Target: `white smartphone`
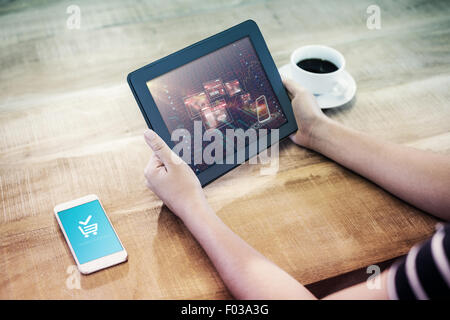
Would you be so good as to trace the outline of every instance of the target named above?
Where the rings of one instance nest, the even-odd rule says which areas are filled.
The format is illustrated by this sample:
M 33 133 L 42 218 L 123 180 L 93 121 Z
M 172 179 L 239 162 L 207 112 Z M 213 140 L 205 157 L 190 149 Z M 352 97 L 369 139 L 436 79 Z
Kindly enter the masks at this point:
M 78 267 L 79 271 L 84 274 L 88 274 L 123 262 L 127 260 L 127 253 L 96 195 L 87 195 L 87 196 L 57 205 L 54 209 L 55 216 L 62 231 Z
M 271 117 L 266 98 L 263 94 L 262 96 L 258 97 L 255 102 L 256 106 L 256 107 L 258 122 L 262 123 L 270 119 Z

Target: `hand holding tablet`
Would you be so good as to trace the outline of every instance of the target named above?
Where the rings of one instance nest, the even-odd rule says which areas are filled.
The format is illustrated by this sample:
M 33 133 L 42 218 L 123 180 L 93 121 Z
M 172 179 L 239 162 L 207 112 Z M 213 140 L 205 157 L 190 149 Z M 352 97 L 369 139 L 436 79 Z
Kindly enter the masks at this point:
M 207 184 L 235 167 L 252 156 L 270 146 L 275 141 L 261 143 L 262 136 L 266 139 L 277 136 L 279 141 L 297 130 L 296 124 L 289 99 L 281 82 L 280 76 L 256 23 L 249 20 L 132 72 L 128 76 L 128 82 L 147 124 L 177 153 L 188 163 L 197 175 L 202 185 Z M 230 134 L 244 132 L 245 143 L 234 143 L 238 136 Z M 206 155 L 212 155 L 215 161 L 208 161 Z M 214 151 L 207 153 L 213 142 Z M 245 153 L 245 157 L 239 158 L 239 152 Z M 256 138 L 252 139 L 252 129 Z M 277 135 L 272 135 L 274 129 Z

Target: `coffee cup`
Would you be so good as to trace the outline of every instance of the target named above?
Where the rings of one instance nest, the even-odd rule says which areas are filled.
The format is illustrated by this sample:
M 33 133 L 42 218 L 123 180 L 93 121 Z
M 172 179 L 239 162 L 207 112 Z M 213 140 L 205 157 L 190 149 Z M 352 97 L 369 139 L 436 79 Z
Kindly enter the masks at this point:
M 332 94 L 338 96 L 343 95 L 348 85 L 343 76 L 345 65 L 345 59 L 340 52 L 330 47 L 321 45 L 307 45 L 297 49 L 291 54 L 290 61 L 291 77 L 296 81 L 315 95 Z

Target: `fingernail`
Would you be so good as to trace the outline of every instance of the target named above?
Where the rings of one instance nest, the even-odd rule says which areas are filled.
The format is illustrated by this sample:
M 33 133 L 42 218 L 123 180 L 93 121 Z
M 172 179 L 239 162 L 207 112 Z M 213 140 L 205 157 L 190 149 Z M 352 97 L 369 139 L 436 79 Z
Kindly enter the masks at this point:
M 147 139 L 152 140 L 152 137 L 153 139 L 155 133 L 153 133 L 155 132 L 149 129 L 147 129 L 144 133 L 144 135 Z

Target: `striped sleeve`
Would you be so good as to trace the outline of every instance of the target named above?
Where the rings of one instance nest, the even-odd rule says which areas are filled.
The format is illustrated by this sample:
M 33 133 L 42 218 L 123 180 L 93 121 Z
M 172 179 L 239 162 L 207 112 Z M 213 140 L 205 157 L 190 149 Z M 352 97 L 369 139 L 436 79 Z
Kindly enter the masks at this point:
M 432 238 L 424 242 L 413 247 L 404 259 L 394 264 L 390 269 L 388 275 L 388 292 L 390 299 L 401 300 L 409 300 L 446 299 L 450 299 L 450 224 L 445 226 L 440 226 Z

